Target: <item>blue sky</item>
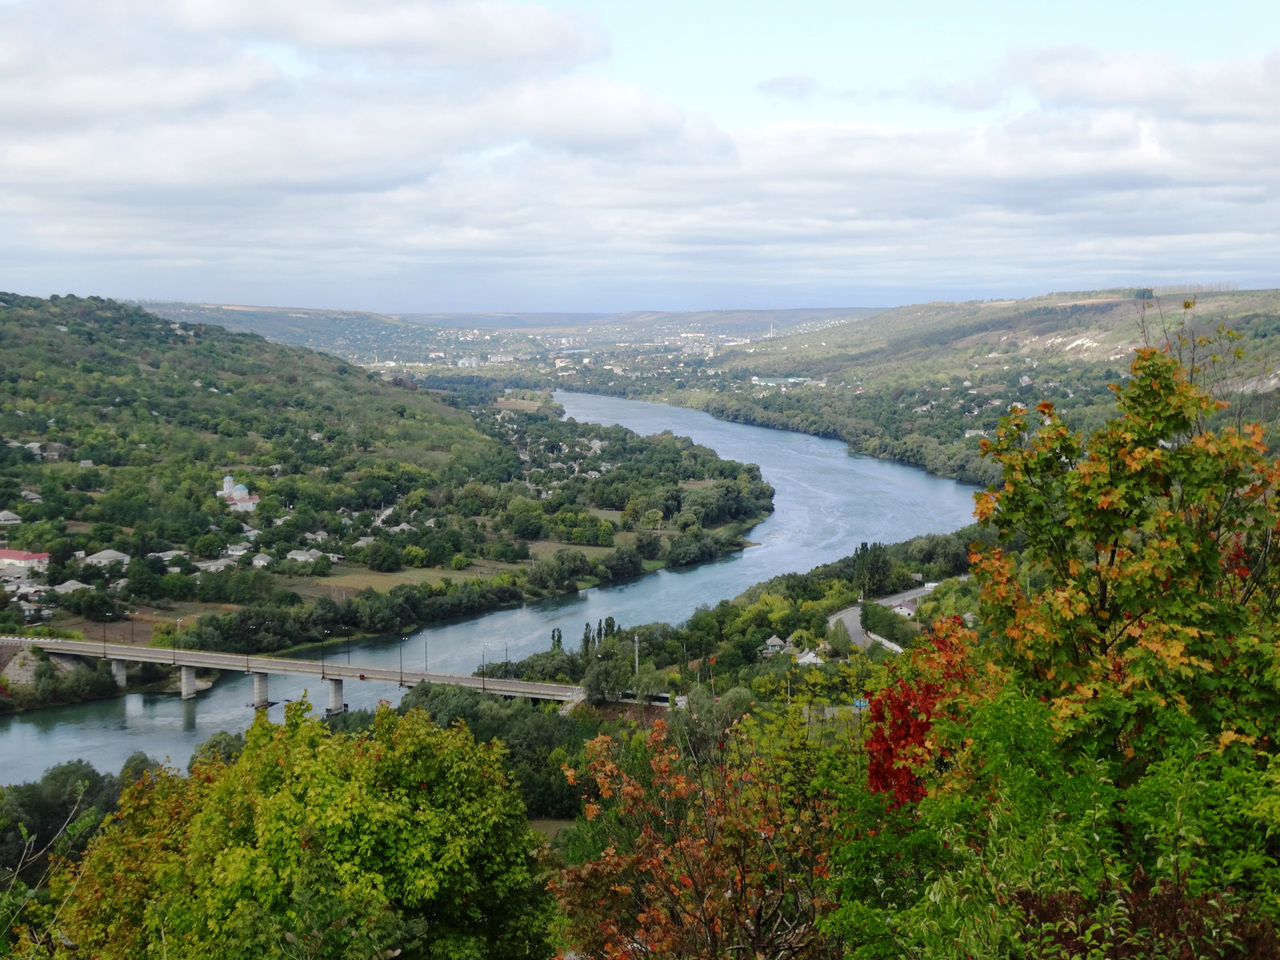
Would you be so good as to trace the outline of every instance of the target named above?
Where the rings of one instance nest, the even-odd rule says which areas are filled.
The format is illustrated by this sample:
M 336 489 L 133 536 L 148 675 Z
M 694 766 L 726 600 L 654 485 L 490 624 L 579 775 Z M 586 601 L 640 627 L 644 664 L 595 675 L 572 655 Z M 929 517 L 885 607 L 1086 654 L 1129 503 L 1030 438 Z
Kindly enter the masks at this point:
M 0 290 L 387 311 L 611 310 L 863 305 L 1012 296 L 1120 285 L 1231 281 L 1247 288 L 1280 284 L 1280 5 L 1267 2 L 834 3 L 830 2 L 381 0 L 0 0 Z

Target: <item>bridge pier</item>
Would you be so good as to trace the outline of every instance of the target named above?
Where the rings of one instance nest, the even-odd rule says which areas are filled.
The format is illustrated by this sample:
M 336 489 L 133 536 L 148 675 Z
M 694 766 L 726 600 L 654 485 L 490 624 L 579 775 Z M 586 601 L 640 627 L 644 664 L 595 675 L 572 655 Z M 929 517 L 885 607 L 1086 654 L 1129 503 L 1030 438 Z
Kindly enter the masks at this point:
M 184 666 L 180 666 L 181 678 L 181 699 L 185 701 L 194 699 L 197 693 L 196 684 L 196 670 L 194 666 Z
M 270 705 L 268 694 L 268 674 L 264 672 L 255 672 L 253 675 L 253 708 L 256 710 L 266 710 Z
M 123 690 L 127 685 L 127 662 L 121 659 L 109 659 L 109 663 L 113 677 L 118 687 Z
M 329 685 L 330 701 L 327 711 L 327 715 L 333 715 L 345 712 L 346 706 L 343 700 L 343 678 L 328 678 L 327 681 Z

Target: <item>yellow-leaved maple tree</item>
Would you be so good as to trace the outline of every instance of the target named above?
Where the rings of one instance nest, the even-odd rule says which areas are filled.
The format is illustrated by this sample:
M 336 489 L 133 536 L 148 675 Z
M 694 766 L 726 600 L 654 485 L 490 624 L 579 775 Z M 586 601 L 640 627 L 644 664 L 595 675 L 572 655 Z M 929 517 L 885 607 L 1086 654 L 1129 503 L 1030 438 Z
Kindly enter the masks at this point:
M 1260 426 L 1206 430 L 1205 421 L 1222 405 L 1194 383 L 1168 351 L 1138 350 L 1127 384 L 1114 387 L 1121 415 L 1087 439 L 1067 427 L 1049 403 L 1007 418 L 985 451 L 1003 465 L 1005 482 L 978 496 L 978 517 L 994 524 L 1004 541 L 1023 540 L 1020 563 L 1000 548 L 974 555 L 975 572 L 983 584 L 983 613 L 1012 651 L 1006 662 L 1025 691 L 1051 703 L 1062 736 L 1095 756 L 1111 756 L 1132 772 L 1163 755 L 1174 736 L 1205 735 L 1224 749 L 1273 752 L 1275 719 L 1280 713 L 1280 670 L 1277 663 L 1277 597 L 1280 592 L 1280 467 L 1269 457 Z

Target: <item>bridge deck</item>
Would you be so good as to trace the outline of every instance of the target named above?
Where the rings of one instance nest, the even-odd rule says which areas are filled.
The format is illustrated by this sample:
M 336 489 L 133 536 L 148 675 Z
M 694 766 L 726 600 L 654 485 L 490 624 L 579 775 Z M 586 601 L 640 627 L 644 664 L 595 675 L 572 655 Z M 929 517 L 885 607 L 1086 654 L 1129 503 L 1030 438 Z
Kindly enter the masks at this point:
M 581 688 L 569 685 L 435 673 L 418 670 L 356 665 L 331 661 L 317 661 L 220 653 L 196 650 L 168 649 L 86 641 L 2 636 L 0 644 L 34 645 L 51 652 L 137 662 L 148 662 L 209 669 L 234 670 L 249 673 L 275 674 L 318 677 L 322 679 L 346 679 L 392 681 L 409 687 L 423 681 L 468 687 L 500 695 L 565 702 L 581 698 Z

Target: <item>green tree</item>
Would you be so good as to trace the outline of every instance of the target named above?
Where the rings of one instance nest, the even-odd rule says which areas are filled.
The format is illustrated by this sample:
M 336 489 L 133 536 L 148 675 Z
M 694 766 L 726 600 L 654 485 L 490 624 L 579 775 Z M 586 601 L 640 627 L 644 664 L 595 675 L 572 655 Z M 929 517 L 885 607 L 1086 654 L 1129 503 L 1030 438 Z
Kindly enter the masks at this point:
M 393 572 L 402 568 L 402 554 L 394 545 L 384 541 L 377 541 L 369 546 L 366 556 L 366 562 L 369 569 L 378 572 Z
M 439 729 L 419 710 L 401 716 L 384 707 L 361 737 L 331 733 L 303 702 L 289 706 L 283 726 L 259 718 L 249 732 L 244 749 L 230 765 L 197 759 L 188 778 L 166 770 L 147 777 L 123 794 L 119 812 L 88 851 L 82 867 L 65 876 L 56 890 L 66 901 L 45 929 L 104 959 L 148 956 L 250 958 L 275 955 L 350 957 L 408 955 L 433 958 L 535 957 L 547 955 L 545 897 L 531 859 L 534 845 L 520 800 L 502 769 L 502 749 L 495 743 L 478 745 L 464 728 Z

